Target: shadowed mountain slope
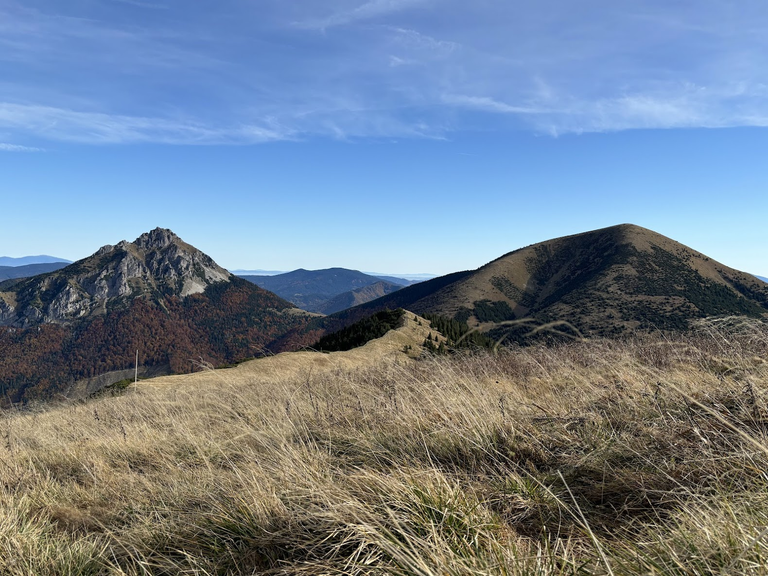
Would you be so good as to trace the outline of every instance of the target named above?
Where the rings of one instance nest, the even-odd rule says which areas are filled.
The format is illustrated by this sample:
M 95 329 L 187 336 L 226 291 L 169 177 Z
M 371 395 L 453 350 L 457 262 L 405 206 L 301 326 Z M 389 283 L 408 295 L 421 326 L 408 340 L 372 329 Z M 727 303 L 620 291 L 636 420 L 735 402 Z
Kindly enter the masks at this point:
M 409 278 L 387 275 L 368 274 L 379 279 L 402 287 L 405 286 L 409 286 L 424 281 L 424 280 L 434 278 L 434 275 L 430 276 L 426 274 L 424 278 Z
M 269 348 L 279 351 L 293 350 L 310 345 L 326 334 L 329 334 L 348 326 L 380 310 L 402 308 L 407 308 L 403 303 L 417 301 L 439 291 L 443 288 L 472 273 L 471 271 L 454 273 L 436 278 L 404 288 L 382 298 L 338 312 L 328 316 L 311 320 L 307 325 L 291 330 L 271 344 Z
M 243 278 L 275 293 L 305 310 L 313 312 L 328 313 L 322 311 L 329 309 L 326 304 L 335 297 L 381 282 L 383 279 L 357 271 L 341 268 L 332 268 L 320 270 L 311 270 L 299 269 L 288 273 L 271 276 L 260 276 L 244 275 Z M 405 280 L 399 282 L 389 279 L 388 284 L 390 289 L 380 288 L 378 294 L 375 289 L 368 291 L 373 297 L 378 297 L 391 292 L 396 285 L 404 286 L 410 283 Z M 353 301 L 358 304 L 363 302 L 365 292 L 361 292 L 354 296 L 345 296 L 346 300 Z M 338 303 L 329 307 L 339 311 Z
M 227 363 L 254 356 L 271 340 L 289 330 L 306 324 L 309 316 L 277 296 L 230 274 L 206 255 L 184 242 L 169 230 L 159 228 L 139 237 L 136 241 L 104 246 L 93 255 L 55 272 L 18 281 L 0 283 L 0 394 L 13 401 L 49 397 L 57 393 L 66 393 L 77 381 L 133 367 L 137 349 L 142 367 L 162 367 L 165 372 L 186 372 L 198 365 Z M 100 380 L 100 385 L 109 384 L 109 378 Z
M 321 305 L 317 306 L 316 312 L 328 315 L 368 302 L 397 291 L 403 288 L 403 286 L 384 281 L 380 281 L 373 284 L 340 294 L 327 301 Z
M 536 324 L 567 321 L 582 335 L 618 335 L 634 330 L 685 330 L 692 319 L 722 315 L 763 316 L 768 314 L 768 286 L 751 275 L 735 270 L 660 234 L 634 225 L 625 224 L 608 228 L 550 240 L 511 252 L 474 271 L 459 273 L 412 286 L 312 324 L 315 339 L 319 330 L 331 331 L 376 310 L 402 307 L 420 314 L 430 313 L 458 319 L 488 331 L 500 322 L 527 319 Z

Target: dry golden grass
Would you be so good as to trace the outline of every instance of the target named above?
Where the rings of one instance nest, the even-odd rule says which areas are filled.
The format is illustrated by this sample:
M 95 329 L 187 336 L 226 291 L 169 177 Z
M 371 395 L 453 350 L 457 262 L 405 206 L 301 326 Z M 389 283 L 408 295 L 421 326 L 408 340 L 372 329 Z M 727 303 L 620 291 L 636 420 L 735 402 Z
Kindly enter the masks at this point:
M 145 382 L 121 396 L 46 409 L 4 413 L 0 419 L 0 575 L 105 574 L 463 574 L 768 574 L 768 406 L 768 331 L 763 325 L 710 322 L 686 338 L 579 342 L 552 348 L 515 349 L 497 354 L 411 359 L 400 351 L 406 343 L 421 341 L 429 327 L 410 320 L 398 331 L 351 353 L 282 355 L 229 369 Z

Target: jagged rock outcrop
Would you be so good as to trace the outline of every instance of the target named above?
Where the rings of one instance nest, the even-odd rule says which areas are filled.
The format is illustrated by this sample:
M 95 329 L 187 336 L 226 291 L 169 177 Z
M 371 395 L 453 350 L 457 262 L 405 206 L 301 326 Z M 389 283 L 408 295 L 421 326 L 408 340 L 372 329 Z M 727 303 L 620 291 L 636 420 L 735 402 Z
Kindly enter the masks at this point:
M 159 300 L 168 295 L 187 296 L 204 292 L 207 287 L 215 283 L 229 281 L 231 274 L 216 264 L 210 257 L 184 242 L 170 230 L 158 228 L 142 235 L 133 242 L 122 241 L 115 245 L 102 246 L 93 256 L 74 263 L 60 270 L 20 281 L 11 288 L 7 298 L 0 298 L 0 325 L 26 327 L 42 323 L 66 323 L 96 314 L 102 314 L 110 307 L 120 306 L 120 302 L 137 297 L 151 296 Z
M 15 315 L 15 311 L 14 307 L 7 303 L 3 297 L 0 297 L 0 325 L 8 324 Z

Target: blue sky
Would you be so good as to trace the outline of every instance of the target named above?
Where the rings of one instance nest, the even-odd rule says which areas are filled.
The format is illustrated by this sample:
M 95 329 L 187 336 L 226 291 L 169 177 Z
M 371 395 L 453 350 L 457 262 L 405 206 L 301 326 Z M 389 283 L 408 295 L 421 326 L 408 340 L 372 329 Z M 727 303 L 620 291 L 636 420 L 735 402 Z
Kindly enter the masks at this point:
M 168 227 L 228 268 L 294 269 L 336 266 L 396 273 L 443 273 L 476 267 L 510 250 L 549 238 L 629 221 L 653 229 L 737 268 L 768 276 L 768 7 L 763 0 L 625 1 L 403 0 L 230 0 L 185 2 L 174 0 L 0 0 L 0 255 L 51 254 L 71 259 L 87 256 L 103 244 L 129 240 L 156 226 Z

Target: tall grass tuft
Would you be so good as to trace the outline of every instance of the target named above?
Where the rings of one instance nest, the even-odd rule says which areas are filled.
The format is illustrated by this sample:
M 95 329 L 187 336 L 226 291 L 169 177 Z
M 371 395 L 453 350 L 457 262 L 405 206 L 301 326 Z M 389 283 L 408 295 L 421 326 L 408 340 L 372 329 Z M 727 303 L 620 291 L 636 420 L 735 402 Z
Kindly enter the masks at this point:
M 687 335 L 619 341 L 598 340 L 411 360 L 402 355 L 370 365 L 248 379 L 220 369 L 173 386 L 143 382 L 119 396 L 41 410 L 0 414 L 0 573 L 15 576 L 45 574 L 141 575 L 360 574 L 438 575 L 715 574 L 768 574 L 768 330 L 763 323 L 723 319 L 701 323 Z

